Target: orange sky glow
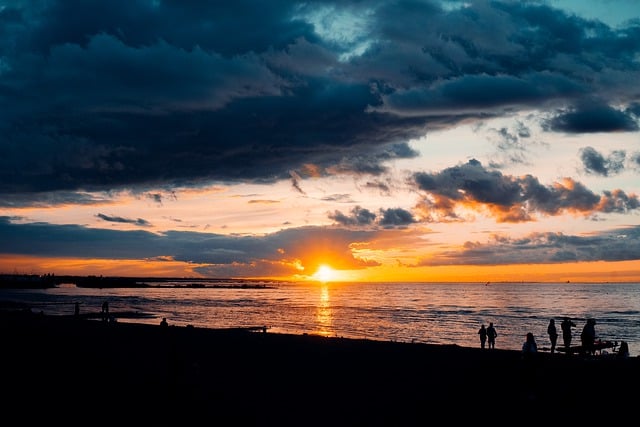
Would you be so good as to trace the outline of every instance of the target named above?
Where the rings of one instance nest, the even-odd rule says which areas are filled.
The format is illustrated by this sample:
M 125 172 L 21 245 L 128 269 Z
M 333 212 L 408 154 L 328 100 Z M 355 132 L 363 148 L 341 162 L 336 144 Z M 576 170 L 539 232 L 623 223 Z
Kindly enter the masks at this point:
M 8 2 L 0 8 L 1 15 L 21 20 L 5 28 L 0 39 L 0 136 L 0 273 L 355 281 L 444 282 L 640 282 L 640 95 L 628 83 L 640 81 L 640 2 L 626 0 L 347 2 L 274 2 L 267 13 L 238 2 L 114 2 L 100 19 L 93 19 L 94 10 L 82 2 Z
M 600 283 L 615 282 L 640 282 L 640 261 L 624 261 L 620 262 L 592 262 L 565 264 L 493 266 L 453 266 L 404 268 L 396 266 L 383 266 L 373 267 L 363 270 L 334 270 L 329 263 L 317 263 L 329 267 L 332 272 L 328 275 L 318 275 L 318 270 L 287 276 L 257 277 L 246 277 L 252 279 L 295 281 L 368 282 L 554 282 Z M 0 256 L 0 265 L 14 265 L 16 269 L 5 273 L 34 274 L 46 274 L 54 272 L 58 275 L 94 275 L 128 277 L 188 277 L 199 278 L 204 277 L 196 272 L 193 265 L 175 261 L 127 260 L 108 261 L 96 259 L 71 259 L 16 257 Z

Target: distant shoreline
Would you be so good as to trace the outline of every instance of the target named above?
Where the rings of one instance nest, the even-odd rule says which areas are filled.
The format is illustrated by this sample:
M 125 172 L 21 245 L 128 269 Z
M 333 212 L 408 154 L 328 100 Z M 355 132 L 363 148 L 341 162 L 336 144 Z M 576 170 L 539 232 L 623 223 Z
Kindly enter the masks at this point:
M 237 288 L 258 289 L 277 288 L 276 283 L 283 283 L 279 281 L 271 281 L 252 279 L 236 279 L 232 278 L 226 279 L 178 278 L 123 277 L 115 276 L 72 276 L 7 274 L 0 274 L 0 289 L 22 288 L 29 289 L 44 289 L 58 287 L 62 285 L 69 284 L 85 288 L 149 288 L 154 287 L 177 288 L 213 288 L 220 289 Z M 149 285 L 149 282 L 158 283 L 174 283 L 170 285 Z
M 165 277 L 131 276 L 64 275 L 46 274 L 20 274 L 0 273 L 0 289 L 13 289 L 17 288 L 34 289 L 42 289 L 58 287 L 67 284 L 72 284 L 78 287 L 91 288 L 145 288 L 156 287 L 179 288 L 216 288 L 220 289 L 237 288 L 255 289 L 260 288 L 276 288 L 281 284 L 298 282 L 282 279 L 240 278 Z M 632 281 L 595 281 L 591 282 L 581 281 L 574 282 L 567 281 L 517 281 L 463 282 L 457 281 L 393 282 L 397 283 L 452 284 L 475 284 L 481 286 L 488 286 L 504 284 L 609 284 L 640 284 L 640 282 Z M 365 282 L 355 281 L 357 282 L 327 282 L 331 283 L 389 283 L 387 282 L 370 281 Z M 149 285 L 149 283 L 169 283 L 171 282 L 180 284 L 164 285 Z M 301 283 L 323 283 L 314 281 L 301 281 Z

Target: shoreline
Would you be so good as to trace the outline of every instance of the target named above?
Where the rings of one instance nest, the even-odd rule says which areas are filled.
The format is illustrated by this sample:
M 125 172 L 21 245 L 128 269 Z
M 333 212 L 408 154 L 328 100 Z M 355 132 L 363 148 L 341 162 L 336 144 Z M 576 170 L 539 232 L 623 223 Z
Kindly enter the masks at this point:
M 0 336 L 3 343 L 2 364 L 8 371 L 3 386 L 11 391 L 8 408 L 50 407 L 50 418 L 61 405 L 102 412 L 107 416 L 139 415 L 146 419 L 167 414 L 174 416 L 227 420 L 232 416 L 232 424 L 269 425 L 295 421 L 302 413 L 313 423 L 323 420 L 333 425 L 410 424 L 425 417 L 430 409 L 452 404 L 463 410 L 482 407 L 483 402 L 495 401 L 505 408 L 543 408 L 549 405 L 581 405 L 585 399 L 592 400 L 598 409 L 617 414 L 634 408 L 635 392 L 617 396 L 617 386 L 636 389 L 640 371 L 640 357 L 621 359 L 600 356 L 585 358 L 574 355 L 539 353 L 531 360 L 524 359 L 519 351 L 416 343 L 409 343 L 251 331 L 244 328 L 214 329 L 113 322 L 0 310 Z M 474 413 L 473 417 L 485 417 L 483 413 Z

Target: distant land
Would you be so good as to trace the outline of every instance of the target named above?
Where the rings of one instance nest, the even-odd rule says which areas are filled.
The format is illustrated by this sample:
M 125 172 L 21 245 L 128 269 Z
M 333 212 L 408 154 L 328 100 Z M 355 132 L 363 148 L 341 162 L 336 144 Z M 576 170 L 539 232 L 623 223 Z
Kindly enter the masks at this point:
M 172 278 L 138 277 L 98 276 L 91 275 L 87 276 L 58 275 L 50 274 L 41 275 L 33 274 L 0 274 L 0 289 L 42 289 L 58 287 L 66 284 L 86 288 L 137 288 L 160 287 L 219 288 L 267 288 L 276 287 L 279 281 L 273 281 L 227 278 Z

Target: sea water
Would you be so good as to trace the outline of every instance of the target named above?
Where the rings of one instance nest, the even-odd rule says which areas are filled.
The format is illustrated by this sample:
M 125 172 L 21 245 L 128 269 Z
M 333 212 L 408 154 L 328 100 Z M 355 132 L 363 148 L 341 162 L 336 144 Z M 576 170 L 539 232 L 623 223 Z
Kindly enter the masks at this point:
M 520 350 L 527 332 L 534 333 L 540 350 L 547 351 L 550 345 L 546 331 L 550 319 L 555 319 L 558 332 L 563 316 L 569 316 L 577 326 L 573 330 L 573 344 L 579 344 L 579 335 L 588 318 L 596 319 L 596 333 L 599 340 L 628 341 L 632 356 L 640 354 L 640 283 L 313 283 L 269 282 L 267 286 L 209 286 L 205 280 L 196 287 L 185 287 L 183 282 L 147 282 L 148 288 L 82 288 L 68 285 L 47 289 L 0 289 L 0 301 L 27 304 L 33 311 L 57 315 L 72 315 L 77 301 L 82 314 L 99 313 L 103 302 L 107 301 L 116 321 L 158 324 L 165 317 L 170 325 L 209 328 L 266 327 L 269 332 L 297 334 L 315 334 L 330 337 L 359 338 L 386 341 L 450 344 L 467 347 L 480 347 L 478 331 L 481 324 L 493 323 L 497 331 L 496 348 Z M 563 344 L 560 336 L 558 346 Z

